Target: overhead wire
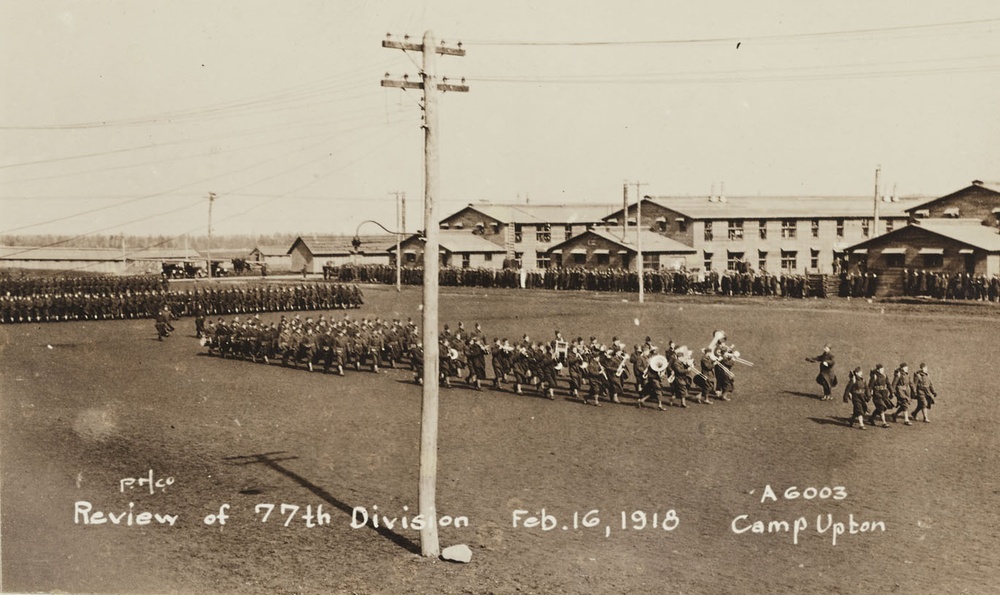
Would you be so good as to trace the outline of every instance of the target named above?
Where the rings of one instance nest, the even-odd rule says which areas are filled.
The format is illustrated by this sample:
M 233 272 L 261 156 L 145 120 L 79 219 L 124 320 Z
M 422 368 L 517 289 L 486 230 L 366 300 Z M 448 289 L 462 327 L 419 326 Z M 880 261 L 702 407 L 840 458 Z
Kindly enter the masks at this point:
M 132 118 L 124 118 L 82 122 L 74 122 L 45 125 L 0 125 L 0 130 L 70 130 L 165 123 L 182 119 L 206 116 L 215 116 L 223 112 L 283 103 L 327 93 L 333 89 L 352 90 L 368 84 L 369 72 L 376 66 L 386 64 L 386 60 L 380 60 L 369 67 L 357 67 L 348 73 L 325 78 L 320 80 L 264 94 L 255 98 L 236 100 L 194 108 Z M 345 81 L 355 81 L 345 87 Z
M 238 169 L 229 171 L 175 187 L 165 191 L 143 195 L 108 205 L 97 207 L 36 223 L 0 230 L 0 234 L 5 234 L 50 224 L 110 209 L 117 208 L 140 201 L 171 194 L 183 189 L 247 170 L 289 155 L 302 152 L 338 139 L 331 139 L 327 138 L 319 142 L 310 144 L 289 153 L 288 152 L 273 156 Z M 365 125 L 341 133 L 348 134 L 374 127 L 371 125 Z M 279 176 L 269 176 L 257 182 L 272 179 Z
M 756 41 L 774 41 L 866 36 L 883 33 L 891 34 L 913 32 L 921 32 L 936 29 L 964 28 L 974 25 L 986 25 L 1000 23 L 1000 18 L 986 18 L 926 24 L 863 28 L 828 31 L 764 35 L 687 38 L 674 38 L 639 40 L 602 40 L 556 41 L 504 40 L 463 40 L 464 45 L 493 46 L 617 46 L 674 45 L 729 43 Z
M 5 164 L 0 164 L 0 170 L 13 168 L 75 160 L 148 149 L 153 149 L 192 142 L 211 141 L 221 138 L 229 138 L 247 135 L 276 128 L 284 128 L 304 121 L 300 120 L 292 124 L 284 123 L 275 124 L 243 130 L 228 134 L 218 133 L 208 136 L 180 139 L 171 141 L 155 142 L 140 145 L 79 154 Z M 332 105 L 334 102 L 322 102 L 323 105 Z M 338 121 L 343 119 L 343 113 L 338 116 Z M 370 109 L 366 106 L 362 111 Z
M 620 73 L 543 76 L 466 76 L 467 81 L 483 83 L 578 84 L 664 84 L 815 81 L 912 76 L 990 72 L 1000 69 L 1000 62 L 988 63 L 976 63 L 975 61 L 1000 59 L 1000 55 L 959 58 L 949 58 L 918 61 L 904 61 L 873 63 L 862 63 L 826 66 L 802 66 L 778 68 L 714 71 L 685 71 L 624 74 Z M 925 64 L 924 68 L 891 68 L 896 65 Z M 940 65 L 945 62 L 955 62 L 951 65 Z
M 235 214 L 216 220 L 215 224 L 226 222 L 246 215 L 266 205 L 291 195 L 347 168 L 401 137 L 406 131 L 404 130 L 374 146 L 368 151 L 354 159 L 322 175 L 315 177 L 308 182 L 279 195 L 271 196 L 266 200 Z M 164 240 L 125 252 L 122 257 L 131 256 L 173 241 L 183 236 L 200 230 L 204 227 L 200 225 L 174 235 Z M 75 240 L 90 234 L 85 234 L 41 247 L 33 247 L 32 249 L 45 248 Z M 67 271 L 85 270 L 99 263 L 91 263 Z M 342 197 L 338 200 L 357 200 L 357 197 L 348 198 Z M 26 251 L 9 254 L 8 256 L 20 254 Z M 194 204 L 202 203 L 201 198 Z M 182 208 L 189 208 L 194 205 L 188 205 Z M 364 199 L 371 200 L 371 196 Z M 230 192 L 225 195 L 232 195 Z
M 227 149 L 226 151 L 220 151 L 214 148 L 194 154 L 168 157 L 141 162 L 81 170 L 59 174 L 51 174 L 26 178 L 0 180 L 0 186 L 50 180 L 88 174 L 153 165 L 207 156 L 216 156 L 222 154 L 228 154 L 281 143 L 304 139 L 326 134 L 330 134 L 329 129 L 318 133 L 290 138 L 275 139 L 267 142 Z M 287 128 L 296 128 L 307 125 L 314 129 L 329 126 L 356 122 L 361 114 L 368 112 L 374 112 L 374 108 L 369 105 L 364 108 L 340 113 L 337 118 L 317 121 L 313 120 L 301 121 L 295 124 L 291 124 Z M 204 137 L 198 140 L 210 140 L 214 141 L 227 137 L 224 135 L 216 137 Z M 0 200 L 9 199 L 0 195 Z M 189 142 L 196 142 L 192 138 Z M 266 127 L 270 130 L 275 127 Z M 242 134 L 237 136 L 246 136 Z

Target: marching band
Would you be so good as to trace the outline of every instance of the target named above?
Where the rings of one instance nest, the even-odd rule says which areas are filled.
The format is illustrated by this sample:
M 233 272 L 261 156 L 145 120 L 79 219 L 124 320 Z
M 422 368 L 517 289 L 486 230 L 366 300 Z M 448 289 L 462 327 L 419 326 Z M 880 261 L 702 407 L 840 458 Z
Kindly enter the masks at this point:
M 446 324 L 440 334 L 439 381 L 448 389 L 460 383 L 479 392 L 489 380 L 494 390 L 509 390 L 520 395 L 529 392 L 554 401 L 557 393 L 599 407 L 605 402 L 618 403 L 629 397 L 641 409 L 653 397 L 659 411 L 670 405 L 687 408 L 689 399 L 701 405 L 733 400 L 737 364 L 752 367 L 721 330 L 716 331 L 696 362 L 694 350 L 669 340 L 662 354 L 650 336 L 628 352 L 626 344 L 614 336 L 609 344 L 600 343 L 597 338 L 566 340 L 558 330 L 551 340 L 532 340 L 527 334 L 512 342 L 508 338 L 488 340 L 478 322 L 471 331 L 461 323 L 453 330 Z M 412 320 L 352 319 L 348 313 L 339 319 L 321 314 L 316 318 L 299 314 L 268 323 L 255 316 L 206 323 L 201 341 L 211 355 L 264 363 L 279 362 L 286 366 L 343 375 L 348 368 L 379 373 L 382 366 L 409 365 L 416 383 L 423 383 L 423 347 L 417 325 Z M 864 429 L 866 417 L 871 425 L 889 427 L 886 416 L 910 426 L 921 412 L 926 423 L 936 395 L 925 363 L 911 379 L 907 365 L 901 363 L 890 379 L 880 363 L 865 378 L 859 367 L 852 371 L 844 393 L 844 402 L 852 403 L 851 423 Z M 805 360 L 821 365 L 816 380 L 824 389 L 822 400 L 830 400 L 830 390 L 837 384 L 832 351 L 828 345 L 819 356 Z M 910 399 L 917 399 L 917 409 L 909 413 Z M 493 373 L 491 379 L 487 379 L 487 358 Z
M 731 400 L 735 385 L 734 363 L 751 366 L 726 340 L 725 332 L 716 331 L 708 347 L 704 348 L 699 370 L 690 348 L 669 342 L 662 355 L 649 337 L 628 354 L 626 345 L 615 336 L 607 346 L 592 336 L 588 343 L 581 337 L 568 342 L 558 330 L 551 341 L 534 341 L 526 334 L 518 341 L 496 338 L 488 342 L 479 323 L 470 331 L 460 322 L 455 330 L 446 324 L 440 334 L 440 385 L 450 389 L 456 381 L 481 392 L 487 377 L 487 357 L 491 362 L 493 390 L 503 390 L 506 385 L 517 395 L 530 391 L 552 400 L 558 392 L 598 407 L 604 402 L 621 403 L 624 397 L 633 397 L 639 409 L 653 396 L 660 411 L 671 401 L 686 409 L 688 397 L 699 403 Z M 423 380 L 423 348 L 417 326 L 412 320 L 352 319 L 347 313 L 341 319 L 295 315 L 269 323 L 256 316 L 207 322 L 201 341 L 211 355 L 268 364 L 280 361 L 282 365 L 344 375 L 346 368 L 369 368 L 376 374 L 384 362 L 393 367 L 404 362 L 413 370 L 415 383 Z

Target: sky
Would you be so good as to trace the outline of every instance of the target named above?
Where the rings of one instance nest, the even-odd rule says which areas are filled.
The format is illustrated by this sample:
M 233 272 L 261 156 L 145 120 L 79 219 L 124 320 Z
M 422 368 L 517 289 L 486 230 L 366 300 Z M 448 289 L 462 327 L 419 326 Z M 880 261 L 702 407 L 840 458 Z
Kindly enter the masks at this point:
M 369 219 L 396 228 L 396 192 L 406 193 L 406 230 L 423 229 L 423 140 L 420 91 L 382 88 L 382 77 L 419 79 L 421 55 L 382 47 L 386 34 L 419 42 L 428 29 L 449 46 L 462 42 L 466 56 L 438 56 L 437 76 L 466 80 L 471 90 L 439 97 L 440 217 L 473 201 L 620 204 L 623 181 L 644 182 L 643 195 L 707 195 L 724 184 L 726 195 L 872 196 L 877 166 L 885 193 L 939 197 L 978 180 L 1000 180 L 1000 4 L 992 0 L 948 2 L 910 1 L 518 1 L 479 3 L 460 1 L 261 0 L 69 1 L 0 2 L 0 234 L 205 235 L 211 194 L 214 234 L 379 232 Z

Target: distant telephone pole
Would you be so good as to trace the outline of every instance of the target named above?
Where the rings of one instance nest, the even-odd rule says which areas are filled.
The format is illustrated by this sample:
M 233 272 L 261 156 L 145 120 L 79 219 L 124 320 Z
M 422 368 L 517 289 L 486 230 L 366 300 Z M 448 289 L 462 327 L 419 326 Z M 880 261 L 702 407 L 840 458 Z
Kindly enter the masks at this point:
M 628 215 L 627 217 L 628 207 L 629 185 L 626 181 L 623 185 L 623 189 L 622 234 L 622 241 L 625 242 L 627 238 L 627 225 Z
M 402 201 L 405 200 L 405 192 L 399 191 L 392 192 L 396 199 L 396 251 L 395 255 L 396 265 L 396 288 L 397 292 L 401 292 L 401 261 L 402 257 L 401 248 L 401 236 L 403 231 L 405 231 L 403 226 Z
M 212 278 L 212 261 L 211 257 L 212 237 L 212 208 L 217 195 L 213 192 L 209 192 L 208 195 L 209 202 L 208 217 L 208 240 L 207 238 L 208 245 L 206 253 L 208 261 L 207 264 L 208 276 L 209 282 Z
M 880 218 L 880 201 L 879 192 L 880 174 L 881 166 L 877 165 L 875 173 L 874 209 L 873 219 L 874 217 L 874 223 L 872 233 L 872 237 L 878 236 L 879 232 L 878 230 Z
M 439 272 L 439 244 L 436 208 L 439 180 L 438 131 L 438 92 L 469 92 L 463 78 L 459 85 L 447 83 L 447 77 L 438 82 L 436 71 L 436 54 L 464 56 L 465 52 L 460 43 L 455 47 L 437 44 L 433 33 L 429 30 L 424 33 L 422 43 L 414 43 L 406 35 L 401 42 L 389 36 L 382 42 L 382 47 L 422 53 L 421 82 L 409 81 L 405 74 L 402 80 L 389 80 L 388 75 L 380 82 L 383 87 L 423 90 L 424 129 L 425 133 L 424 153 L 425 175 L 424 198 L 424 224 L 425 244 L 424 249 L 422 339 L 424 352 L 419 481 L 419 513 L 426 521 L 420 532 L 422 556 L 435 557 L 440 555 L 436 508 L 436 481 L 439 407 L 438 280 Z
M 636 181 L 631 184 L 635 186 L 637 199 L 636 231 L 637 249 L 637 265 L 639 289 L 639 295 L 638 299 L 639 303 L 644 303 L 644 268 L 641 238 L 641 231 L 642 227 L 641 220 L 641 204 L 642 200 L 641 187 L 649 183 Z

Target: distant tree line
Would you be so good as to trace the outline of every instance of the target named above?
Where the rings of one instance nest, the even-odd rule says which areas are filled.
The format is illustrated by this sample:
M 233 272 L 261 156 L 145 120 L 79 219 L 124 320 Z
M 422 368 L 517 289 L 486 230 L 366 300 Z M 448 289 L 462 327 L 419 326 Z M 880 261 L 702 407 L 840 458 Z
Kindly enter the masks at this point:
M 188 248 L 203 251 L 209 248 L 208 238 L 204 235 L 194 236 L 179 236 L 157 235 L 93 235 L 76 238 L 72 235 L 44 234 L 34 235 L 0 235 L 0 245 L 9 246 L 41 246 L 56 245 L 62 247 L 93 248 L 121 248 L 123 239 L 127 250 L 136 250 L 144 248 Z M 214 249 L 240 249 L 244 248 L 248 251 L 259 245 L 290 246 L 299 234 L 271 234 L 263 235 L 241 234 L 213 235 L 211 246 Z

